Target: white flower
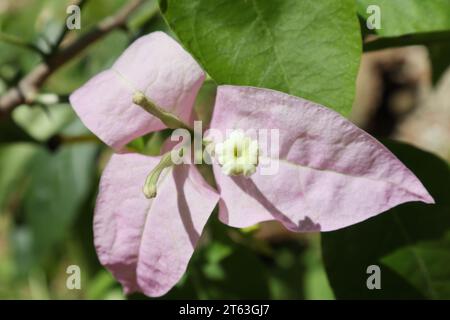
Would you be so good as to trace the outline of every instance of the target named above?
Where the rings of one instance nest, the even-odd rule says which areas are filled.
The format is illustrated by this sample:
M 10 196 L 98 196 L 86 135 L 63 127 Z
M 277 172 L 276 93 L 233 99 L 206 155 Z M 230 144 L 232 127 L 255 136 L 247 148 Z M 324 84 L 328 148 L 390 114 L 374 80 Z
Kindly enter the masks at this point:
M 239 130 L 234 130 L 223 143 L 217 143 L 215 147 L 215 155 L 223 171 L 227 175 L 240 175 L 249 176 L 255 173 L 258 162 L 258 158 L 259 150 L 257 141 L 252 139 Z

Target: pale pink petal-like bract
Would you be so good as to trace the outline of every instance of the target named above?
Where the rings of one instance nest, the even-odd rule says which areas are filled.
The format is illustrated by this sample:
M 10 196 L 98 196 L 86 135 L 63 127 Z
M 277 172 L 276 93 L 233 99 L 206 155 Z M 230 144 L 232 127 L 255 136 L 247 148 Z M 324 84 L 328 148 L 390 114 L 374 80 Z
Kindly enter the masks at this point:
M 219 202 L 219 218 L 226 224 L 236 227 L 245 227 L 267 220 L 279 220 L 289 229 L 295 231 L 329 231 L 345 227 L 362 221 L 402 203 L 412 201 L 435 202 L 415 175 L 378 141 L 334 111 L 309 101 L 272 90 L 239 86 L 219 86 L 211 126 L 222 131 L 239 129 L 244 130 L 279 129 L 279 161 L 267 152 L 261 149 L 261 159 L 273 164 L 278 164 L 278 171 L 272 175 L 261 175 L 262 167 L 258 166 L 257 172 L 248 178 L 240 176 L 226 176 L 218 165 L 214 165 L 214 171 L 221 198 Z
M 176 284 L 184 273 L 204 226 L 208 219 L 218 200 L 218 195 L 203 179 L 193 165 L 181 165 L 165 169 L 162 173 L 158 183 L 158 192 L 156 197 L 150 200 L 145 197 L 142 190 L 147 174 L 156 166 L 160 158 L 131 153 L 129 154 L 114 154 L 103 173 L 94 216 L 94 228 L 95 246 L 101 263 L 108 268 L 123 286 L 126 293 L 140 291 L 149 296 L 162 296 Z
M 189 122 L 192 118 L 192 110 L 197 93 L 203 82 L 205 77 L 204 73 L 197 63 L 177 42 L 162 32 L 155 32 L 138 39 L 121 55 L 111 68 L 95 76 L 70 96 L 70 101 L 74 109 L 85 125 L 104 142 L 117 150 L 134 139 L 150 132 L 160 130 L 165 127 L 162 122 L 145 111 L 138 105 L 133 104 L 132 99 L 134 91 L 139 90 L 143 92 L 160 107 L 178 116 L 182 121 Z

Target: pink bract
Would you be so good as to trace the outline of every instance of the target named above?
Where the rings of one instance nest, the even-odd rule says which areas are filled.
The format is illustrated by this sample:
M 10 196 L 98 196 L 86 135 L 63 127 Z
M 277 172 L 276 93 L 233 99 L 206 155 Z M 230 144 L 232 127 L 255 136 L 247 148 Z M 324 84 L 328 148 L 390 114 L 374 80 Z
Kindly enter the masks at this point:
M 166 128 L 161 121 L 131 102 L 134 91 L 139 90 L 143 92 L 160 107 L 178 116 L 182 121 L 189 122 L 192 118 L 192 111 L 194 102 L 199 89 L 204 81 L 205 76 L 202 70 L 195 60 L 174 40 L 162 32 L 155 32 L 137 39 L 118 59 L 111 68 L 95 76 L 70 96 L 70 101 L 74 109 L 85 125 L 103 141 L 118 151 L 126 144 L 136 138 L 151 132 Z
M 251 87 L 219 86 L 210 128 L 221 130 L 225 134 L 226 130 L 240 130 L 278 129 L 280 137 L 279 158 L 279 172 L 274 175 L 261 175 L 259 170 L 249 178 L 240 176 L 232 177 L 223 174 L 218 165 L 214 166 L 215 177 L 220 192 L 219 215 L 222 222 L 234 227 L 247 227 L 263 221 L 278 220 L 291 231 L 329 231 L 345 227 L 362 221 L 387 210 L 401 203 L 412 201 L 434 202 L 422 184 L 409 169 L 405 166 L 386 148 L 371 136 L 334 111 L 309 101 L 272 90 Z M 278 161 L 269 157 L 268 161 Z
M 160 157 L 151 157 L 133 154 L 114 154 L 103 173 L 96 205 L 94 223 L 95 245 L 101 263 L 108 268 L 123 286 L 126 293 L 139 291 L 151 296 L 159 296 L 164 294 L 176 284 L 184 273 L 192 253 L 206 223 L 218 200 L 218 195 L 203 179 L 194 166 L 182 165 L 165 169 L 158 183 L 158 196 L 150 201 L 144 196 L 142 189 L 146 176 L 158 163 Z

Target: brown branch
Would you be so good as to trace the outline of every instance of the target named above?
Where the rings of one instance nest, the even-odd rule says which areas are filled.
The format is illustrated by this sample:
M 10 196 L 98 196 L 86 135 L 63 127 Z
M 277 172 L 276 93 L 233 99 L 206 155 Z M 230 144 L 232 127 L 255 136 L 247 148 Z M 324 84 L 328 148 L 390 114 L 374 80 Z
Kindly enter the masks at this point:
M 48 77 L 64 64 L 69 61 L 86 48 L 109 33 L 111 31 L 115 29 L 124 27 L 128 18 L 143 2 L 143 0 L 131 0 L 114 15 L 107 17 L 101 21 L 93 28 L 76 40 L 62 48 L 54 54 L 48 57 L 49 58 L 38 65 L 20 80 L 16 86 L 9 89 L 0 99 L 0 119 L 4 118 L 16 107 L 21 104 L 28 103 L 32 103 L 40 89 Z
M 52 52 L 54 52 L 58 50 L 61 44 L 65 38 L 69 30 L 66 26 L 67 25 L 63 24 L 62 29 L 58 37 L 55 42 L 49 45 L 52 50 Z M 77 0 L 74 4 L 78 6 L 80 9 L 81 10 L 87 2 L 86 0 Z

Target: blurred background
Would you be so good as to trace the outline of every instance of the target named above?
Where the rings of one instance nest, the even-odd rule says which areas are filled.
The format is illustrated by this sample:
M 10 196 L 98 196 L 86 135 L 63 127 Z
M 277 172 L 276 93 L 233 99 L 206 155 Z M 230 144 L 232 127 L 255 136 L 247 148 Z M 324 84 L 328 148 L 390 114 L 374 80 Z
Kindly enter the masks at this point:
M 124 296 L 119 285 L 99 263 L 93 246 L 92 219 L 99 178 L 111 152 L 82 125 L 68 103 L 67 96 L 98 72 L 107 68 L 134 39 L 155 30 L 169 31 L 159 11 L 156 1 L 147 0 L 120 23 L 66 62 L 44 79 L 31 104 L 21 103 L 10 114 L 0 116 L 0 299 L 111 299 L 144 298 L 140 295 Z M 292 234 L 276 223 L 267 223 L 245 230 L 233 229 L 220 224 L 215 212 L 207 224 L 199 249 L 195 252 L 184 279 L 164 298 L 202 298 L 334 299 L 322 258 L 320 234 Z M 441 160 L 450 161 L 450 45 L 413 46 L 369 52 L 363 55 L 357 82 L 357 90 L 351 120 L 378 138 L 389 138 L 408 143 L 428 152 Z M 57 51 L 91 31 L 101 20 L 118 12 L 133 1 L 81 1 L 82 25 L 80 30 L 65 31 L 66 9 L 71 1 L 0 0 L 0 97 L 4 95 L 44 59 L 52 59 Z M 207 80 L 196 102 L 196 110 L 202 119 L 209 119 L 216 84 Z M 147 154 L 156 154 L 168 132 L 160 132 L 134 141 L 130 147 Z M 66 285 L 68 275 L 66 271 L 69 265 L 78 265 L 81 271 L 81 290 L 69 290 Z

